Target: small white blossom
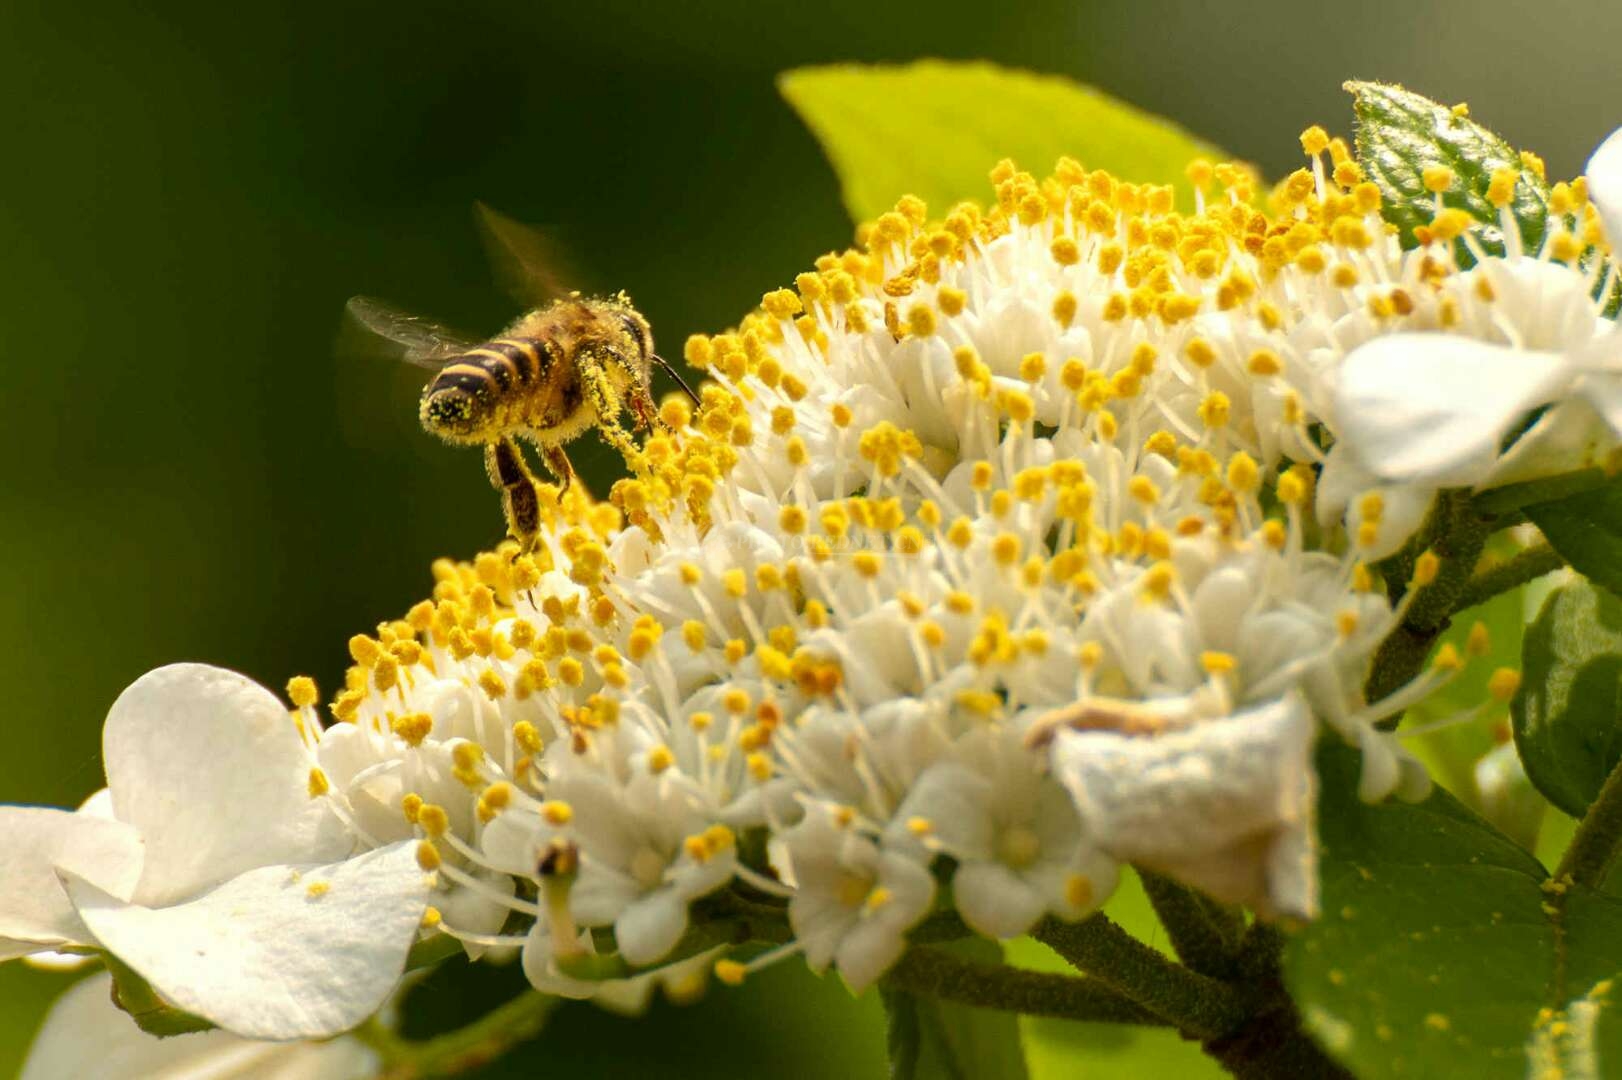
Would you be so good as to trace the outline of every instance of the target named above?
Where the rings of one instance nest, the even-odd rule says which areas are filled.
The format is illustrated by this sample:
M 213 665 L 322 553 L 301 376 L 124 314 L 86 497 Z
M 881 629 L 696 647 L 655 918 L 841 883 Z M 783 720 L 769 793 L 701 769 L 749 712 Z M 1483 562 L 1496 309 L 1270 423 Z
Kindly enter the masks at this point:
M 836 822 L 835 815 L 824 808 L 812 808 L 801 823 L 783 836 L 796 888 L 789 905 L 789 920 L 812 970 L 820 972 L 833 964 L 854 993 L 866 988 L 898 958 L 905 947 L 904 933 L 928 913 L 935 891 L 934 880 L 926 869 L 905 855 L 880 850 L 876 843 Z

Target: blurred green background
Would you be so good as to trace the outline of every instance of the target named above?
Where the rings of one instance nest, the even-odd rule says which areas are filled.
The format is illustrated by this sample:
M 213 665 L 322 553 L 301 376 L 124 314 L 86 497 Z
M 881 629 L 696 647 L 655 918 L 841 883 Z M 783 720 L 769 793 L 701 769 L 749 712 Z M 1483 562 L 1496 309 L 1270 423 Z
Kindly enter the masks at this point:
M 1172 119 L 1278 175 L 1297 164 L 1296 132 L 1313 121 L 1347 133 L 1346 77 L 1397 80 L 1444 100 L 1468 100 L 1476 117 L 1569 176 L 1622 116 L 1622 5 L 1598 0 L 1391 2 L 1322 6 L 1292 0 L 878 4 L 828 0 L 817 5 L 487 2 L 437 3 L 82 4 L 11 1 L 0 7 L 0 97 L 5 114 L 0 220 L 0 551 L 13 581 L 0 604 L 0 672 L 15 695 L 1 712 L 0 799 L 70 806 L 99 786 L 98 725 L 117 691 L 149 667 L 184 658 L 233 666 L 276 688 L 297 671 L 336 684 L 348 635 L 402 611 L 425 591 L 433 556 L 470 553 L 500 537 L 500 514 L 474 453 L 449 451 L 415 430 L 411 375 L 333 360 L 331 344 L 345 298 L 366 291 L 483 331 L 514 313 L 491 284 L 468 211 L 477 197 L 523 220 L 563 224 L 593 279 L 629 289 L 672 354 L 690 331 L 719 329 L 851 231 L 815 143 L 773 90 L 778 71 L 813 62 L 973 56 L 1079 78 Z M 871 1001 L 852 1009 L 841 987 L 785 968 L 740 993 L 716 993 L 700 1012 L 664 1009 L 634 1031 L 590 1009 L 573 1009 L 513 1071 L 597 1077 L 634 1065 L 645 1075 L 882 1075 L 882 1034 Z M 10 1075 L 63 977 L 0 968 L 0 1075 Z M 572 454 L 601 491 L 612 453 L 588 438 Z

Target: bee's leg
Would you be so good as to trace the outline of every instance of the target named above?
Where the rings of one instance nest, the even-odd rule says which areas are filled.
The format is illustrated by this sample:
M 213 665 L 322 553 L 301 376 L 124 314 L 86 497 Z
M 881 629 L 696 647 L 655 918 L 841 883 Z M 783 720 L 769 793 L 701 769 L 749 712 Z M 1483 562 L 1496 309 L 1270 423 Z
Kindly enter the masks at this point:
M 634 468 L 641 455 L 641 449 L 619 423 L 619 415 L 622 406 L 610 380 L 607 367 L 608 362 L 624 366 L 617 353 L 607 347 L 599 348 L 586 347 L 577 354 L 577 371 L 586 397 L 597 415 L 598 429 L 605 441 L 618 450 Z
M 493 486 L 500 490 L 509 535 L 520 543 L 520 554 L 529 554 L 537 542 L 540 524 L 540 510 L 535 478 L 517 445 L 511 439 L 503 438 L 485 446 L 485 461 L 487 472 Z
M 568 490 L 574 480 L 574 475 L 571 464 L 562 446 L 542 446 L 541 451 L 543 459 L 548 468 L 559 481 L 560 489 L 559 495 Z
M 631 409 L 637 428 L 651 432 L 659 430 L 660 424 L 657 405 L 652 396 L 650 387 L 641 383 L 634 383 L 630 389 L 629 397 Z

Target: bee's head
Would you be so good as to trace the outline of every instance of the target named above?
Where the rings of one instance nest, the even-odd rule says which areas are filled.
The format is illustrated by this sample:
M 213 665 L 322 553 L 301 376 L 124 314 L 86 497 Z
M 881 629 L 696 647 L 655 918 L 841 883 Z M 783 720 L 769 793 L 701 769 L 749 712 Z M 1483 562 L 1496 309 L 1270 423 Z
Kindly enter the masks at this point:
M 420 420 L 427 430 L 450 442 L 473 442 L 482 441 L 481 435 L 487 425 L 490 411 L 487 388 L 483 386 L 465 386 L 443 376 L 427 386 L 420 403 Z

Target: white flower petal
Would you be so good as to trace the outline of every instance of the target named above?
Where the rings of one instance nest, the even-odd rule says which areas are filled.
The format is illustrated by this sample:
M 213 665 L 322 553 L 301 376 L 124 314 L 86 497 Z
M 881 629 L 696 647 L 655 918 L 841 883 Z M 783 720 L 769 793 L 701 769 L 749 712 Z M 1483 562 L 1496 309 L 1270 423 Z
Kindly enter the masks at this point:
M 30 1050 L 19 1080 L 61 1080 L 91 1076 L 107 1080 L 200 1080 L 350 1080 L 375 1074 L 380 1065 L 374 1052 L 352 1037 L 323 1042 L 299 1043 L 251 1041 L 219 1030 L 162 1038 L 145 1033 L 111 1002 L 111 976 L 99 972 L 70 987 L 53 1005 Z
M 1353 351 L 1342 364 L 1335 393 L 1336 432 L 1369 471 L 1385 481 L 1427 481 L 1440 486 L 1467 486 L 1481 479 L 1494 461 L 1500 440 L 1515 421 L 1533 407 L 1552 398 L 1573 375 L 1568 363 L 1558 355 L 1519 350 L 1447 334 L 1397 334 L 1375 339 Z
M 144 903 L 161 906 L 260 865 L 318 862 L 342 856 L 349 844 L 322 802 L 308 796 L 309 759 L 287 709 L 268 691 L 240 674 L 200 664 L 176 664 L 147 673 L 122 693 L 110 710 L 103 732 L 103 751 L 115 816 L 139 829 L 148 851 L 138 896 Z
M 57 809 L 0 805 L 0 835 L 7 837 L 0 849 L 0 938 L 16 938 L 26 953 L 34 951 L 42 944 L 94 944 L 94 939 L 74 911 L 55 874 L 59 867 L 94 882 L 107 893 L 128 899 L 140 878 L 143 854 L 141 838 L 132 826 L 119 822 Z
M 1585 173 L 1588 183 L 1589 195 L 1605 227 L 1607 238 L 1614 252 L 1622 252 L 1622 127 L 1604 141 L 1589 159 Z
M 1154 739 L 1099 732 L 1060 731 L 1052 747 L 1056 774 L 1074 796 L 1086 831 L 1110 855 L 1169 873 L 1227 902 L 1246 903 L 1262 913 L 1311 918 L 1316 912 L 1316 892 L 1299 880 L 1303 859 L 1313 882 L 1316 878 L 1310 841 L 1313 802 L 1310 752 L 1315 726 L 1305 704 L 1294 696 Z M 1274 869 L 1288 871 L 1288 879 L 1274 880 Z M 1289 854 L 1274 858 L 1281 844 Z
M 982 861 L 961 865 L 953 876 L 953 898 L 958 912 L 970 927 L 986 936 L 1004 939 L 1021 936 L 1041 917 L 1047 906 L 1044 898 L 1030 885 L 1001 863 Z
M 614 923 L 615 939 L 621 956 L 632 966 L 644 966 L 663 959 L 686 931 L 688 924 L 688 906 L 686 901 L 671 888 L 662 888 L 629 905 Z
M 601 984 L 564 975 L 557 968 L 546 919 L 540 919 L 532 926 L 522 950 L 522 969 L 532 985 L 538 990 L 561 997 L 577 1000 L 589 999 L 596 994 Z M 583 947 L 590 948 L 591 938 L 589 931 L 582 931 L 579 942 Z
M 325 866 L 266 866 L 249 871 L 188 902 L 161 909 L 124 904 L 80 879 L 65 879 L 80 916 L 103 944 L 180 1009 L 197 1014 L 236 1034 L 261 1039 L 319 1038 L 345 1031 L 376 1011 L 396 982 L 428 901 L 429 883 L 417 864 L 414 843 L 405 842 Z

